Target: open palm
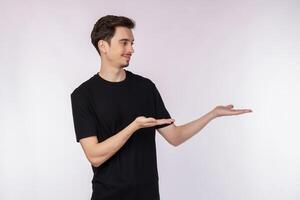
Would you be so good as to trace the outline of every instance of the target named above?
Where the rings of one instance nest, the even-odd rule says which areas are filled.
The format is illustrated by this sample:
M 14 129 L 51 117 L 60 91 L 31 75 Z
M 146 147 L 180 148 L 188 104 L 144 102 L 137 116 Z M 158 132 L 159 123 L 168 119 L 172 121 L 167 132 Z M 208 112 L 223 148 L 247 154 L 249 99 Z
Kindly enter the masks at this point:
M 222 116 L 239 115 L 244 113 L 248 113 L 253 111 L 250 109 L 233 109 L 234 106 L 231 103 L 230 105 L 224 106 L 218 106 L 214 108 L 213 112 L 216 117 Z

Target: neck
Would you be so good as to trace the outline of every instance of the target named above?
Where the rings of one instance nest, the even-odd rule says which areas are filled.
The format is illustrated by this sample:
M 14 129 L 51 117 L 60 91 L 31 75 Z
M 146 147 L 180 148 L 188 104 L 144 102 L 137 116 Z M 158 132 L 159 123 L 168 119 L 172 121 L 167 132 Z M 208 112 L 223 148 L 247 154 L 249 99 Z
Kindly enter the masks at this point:
M 126 74 L 124 69 L 123 68 L 119 66 L 115 66 L 103 64 L 102 63 L 98 74 L 99 75 L 104 79 L 111 82 L 119 82 L 125 79 L 126 78 Z

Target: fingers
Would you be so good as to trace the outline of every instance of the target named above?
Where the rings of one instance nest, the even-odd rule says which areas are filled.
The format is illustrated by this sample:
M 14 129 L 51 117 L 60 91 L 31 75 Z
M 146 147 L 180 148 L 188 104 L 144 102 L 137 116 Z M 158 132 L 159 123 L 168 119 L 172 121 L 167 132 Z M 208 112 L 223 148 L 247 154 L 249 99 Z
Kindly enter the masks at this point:
M 162 124 L 171 123 L 175 121 L 174 119 L 157 119 L 156 121 L 159 125 Z
M 238 115 L 240 114 L 252 112 L 252 110 L 250 109 L 237 109 L 233 110 L 230 110 L 234 112 L 233 114 Z
M 242 111 L 249 112 L 247 111 L 252 112 L 252 110 L 250 109 L 236 109 L 233 111 Z M 231 104 L 227 105 L 226 107 L 231 109 L 231 108 L 235 107 Z
M 231 104 L 228 105 L 224 107 L 231 109 L 229 110 L 232 111 L 240 113 L 244 113 L 251 112 L 253 111 L 250 109 L 233 109 L 234 106 Z
M 155 123 L 157 120 L 155 118 L 149 117 L 147 118 L 145 118 L 145 123 Z
M 170 124 L 172 123 L 176 120 L 172 119 L 157 119 L 150 117 L 149 118 L 145 118 L 144 121 L 144 126 L 148 127 L 157 126 L 155 125 Z
M 231 111 L 245 112 L 252 112 L 252 110 L 250 109 L 236 109 Z

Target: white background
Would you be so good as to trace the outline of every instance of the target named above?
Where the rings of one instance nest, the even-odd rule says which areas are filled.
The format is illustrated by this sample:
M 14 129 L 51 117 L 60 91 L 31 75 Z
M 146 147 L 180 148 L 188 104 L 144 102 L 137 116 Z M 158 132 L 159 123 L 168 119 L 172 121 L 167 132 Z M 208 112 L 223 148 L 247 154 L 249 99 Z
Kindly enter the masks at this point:
M 237 108 L 251 108 L 253 113 L 237 116 L 229 116 L 215 119 L 196 135 L 178 147 L 172 147 L 157 133 L 158 162 L 161 200 L 220 200 L 283 200 L 293 200 L 300 199 L 300 148 L 299 144 L 300 82 L 300 26 L 299 1 L 178 1 L 83 1 L 33 1 L 1 1 L 0 8 L 1 28 L 0 47 L 0 93 L 1 97 L 0 126 L 0 199 L 7 200 L 27 199 L 32 200 L 81 200 L 90 198 L 92 170 L 79 144 L 75 142 L 70 100 L 70 93 L 81 83 L 89 78 L 99 70 L 100 58 L 90 41 L 90 33 L 95 22 L 101 17 L 108 14 L 123 15 L 132 18 L 136 21 L 135 35 L 135 51 L 128 70 L 149 78 L 156 84 L 171 115 L 176 120 L 175 125 L 182 125 L 200 117 L 218 105 L 232 104 Z

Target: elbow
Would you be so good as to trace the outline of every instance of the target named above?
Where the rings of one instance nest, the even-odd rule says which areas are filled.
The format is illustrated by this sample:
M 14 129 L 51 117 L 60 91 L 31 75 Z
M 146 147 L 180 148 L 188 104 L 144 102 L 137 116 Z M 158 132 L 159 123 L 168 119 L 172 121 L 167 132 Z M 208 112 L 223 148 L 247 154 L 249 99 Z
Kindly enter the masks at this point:
M 181 131 L 182 131 L 181 126 L 177 126 L 174 132 L 175 137 L 171 138 L 173 139 L 172 141 L 172 145 L 175 147 L 179 146 L 182 142 L 181 134 L 182 136 Z
M 92 158 L 89 158 L 89 162 L 90 162 L 92 166 L 97 168 L 98 167 L 103 163 L 103 159 L 99 158 L 94 158 L 96 157 Z
M 176 147 L 180 145 L 182 143 L 178 142 L 173 142 L 169 144 L 173 145 L 172 146 Z
M 100 166 L 101 164 L 97 162 L 90 162 L 92 166 L 96 168 Z
M 182 145 L 182 139 L 180 137 L 176 137 L 172 139 L 174 140 L 170 143 L 175 147 L 176 147 L 180 145 L 181 143 Z M 179 135 L 178 133 L 177 135 Z
M 169 142 L 172 146 L 176 147 L 180 145 L 182 142 L 181 138 L 179 137 L 175 137 L 171 139 L 170 138 Z
M 176 144 L 178 143 L 172 145 L 175 147 L 176 147 L 180 145 L 181 144 Z

